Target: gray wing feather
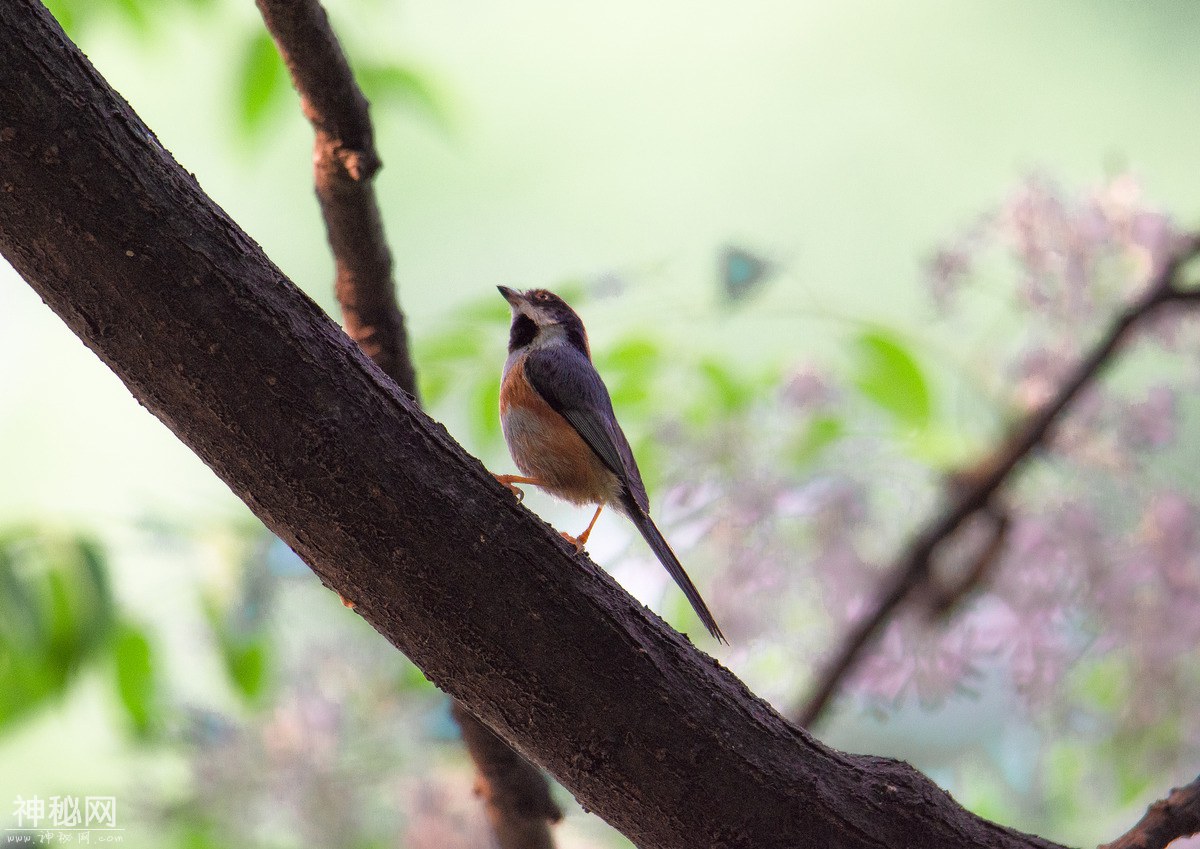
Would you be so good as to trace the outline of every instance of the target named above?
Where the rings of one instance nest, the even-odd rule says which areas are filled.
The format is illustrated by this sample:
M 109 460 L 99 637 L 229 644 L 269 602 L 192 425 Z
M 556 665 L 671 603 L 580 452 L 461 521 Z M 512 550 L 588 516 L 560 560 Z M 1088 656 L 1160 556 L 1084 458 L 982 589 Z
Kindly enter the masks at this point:
M 526 376 L 539 395 L 574 428 L 610 471 L 614 473 L 631 495 L 636 506 L 644 512 L 649 510 L 648 498 L 629 444 L 616 420 L 609 394 L 601 378 L 588 358 L 571 346 L 538 349 L 529 354 L 524 365 Z
M 648 497 L 627 440 L 616 421 L 608 391 L 589 359 L 574 348 L 564 346 L 532 351 L 524 363 L 526 377 L 541 397 L 570 424 L 624 486 L 619 508 L 628 515 L 686 597 L 709 632 L 719 641 L 727 642 L 714 618 L 677 558 L 649 515 Z

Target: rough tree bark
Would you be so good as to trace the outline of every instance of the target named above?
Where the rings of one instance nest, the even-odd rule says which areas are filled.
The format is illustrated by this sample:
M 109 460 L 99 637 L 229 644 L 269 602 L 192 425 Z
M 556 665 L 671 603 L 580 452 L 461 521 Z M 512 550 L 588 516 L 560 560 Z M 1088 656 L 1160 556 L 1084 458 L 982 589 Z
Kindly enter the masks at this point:
M 0 250 L 70 328 L 122 379 L 133 394 L 201 457 L 259 517 L 430 677 L 641 847 L 957 847 L 1021 849 L 1056 845 L 974 817 L 905 763 L 832 751 L 789 723 L 728 672 L 654 617 L 526 510 L 436 424 L 423 415 L 201 190 L 75 48 L 36 0 L 4 0 L 0 10 Z
M 346 331 L 366 354 L 418 403 L 419 395 L 402 312 L 396 294 L 391 253 L 386 241 L 372 180 L 382 164 L 376 151 L 367 101 L 354 79 L 340 44 L 319 0 L 257 0 L 257 5 L 287 67 L 315 136 L 313 156 L 315 188 L 336 266 L 335 289 Z M 513 750 L 459 702 L 454 702 L 452 713 L 461 730 L 463 742 L 476 768 L 475 791 L 484 803 L 499 849 L 554 849 L 551 825 L 563 818 L 544 774 Z

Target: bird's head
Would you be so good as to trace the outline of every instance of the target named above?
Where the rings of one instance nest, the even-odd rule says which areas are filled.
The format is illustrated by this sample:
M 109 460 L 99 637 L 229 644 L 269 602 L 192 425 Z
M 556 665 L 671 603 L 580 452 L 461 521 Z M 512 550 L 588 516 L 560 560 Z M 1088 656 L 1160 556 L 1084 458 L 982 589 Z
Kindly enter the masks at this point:
M 512 311 L 509 346 L 510 353 L 518 350 L 564 344 L 572 346 L 590 358 L 590 351 L 585 328 L 580 318 L 564 300 L 555 294 L 543 289 L 534 289 L 522 292 L 503 286 L 498 286 L 500 293 L 508 302 Z

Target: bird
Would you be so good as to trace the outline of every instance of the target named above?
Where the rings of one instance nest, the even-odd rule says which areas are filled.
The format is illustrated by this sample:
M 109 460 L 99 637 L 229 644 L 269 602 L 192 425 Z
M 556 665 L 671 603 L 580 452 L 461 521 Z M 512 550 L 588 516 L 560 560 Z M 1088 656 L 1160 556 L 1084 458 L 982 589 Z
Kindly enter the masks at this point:
M 558 498 L 577 505 L 597 505 L 588 527 L 576 537 L 564 532 L 560 535 L 582 551 L 605 505 L 628 517 L 681 590 L 710 634 L 721 643 L 728 643 L 708 608 L 649 513 L 649 498 L 630 446 L 615 416 L 609 392 L 592 361 L 587 333 L 581 318 L 560 296 L 541 288 L 521 292 L 501 285 L 498 289 L 511 308 L 512 320 L 499 397 L 501 427 L 509 451 L 521 475 L 495 475 L 519 500 L 524 496 L 517 484 L 534 485 Z

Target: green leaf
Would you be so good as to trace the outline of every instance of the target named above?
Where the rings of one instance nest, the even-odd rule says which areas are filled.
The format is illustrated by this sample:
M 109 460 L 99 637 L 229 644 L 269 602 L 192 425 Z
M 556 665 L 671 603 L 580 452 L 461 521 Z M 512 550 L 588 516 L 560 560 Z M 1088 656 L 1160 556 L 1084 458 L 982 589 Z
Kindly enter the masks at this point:
M 156 708 L 156 689 L 151 644 L 144 632 L 130 623 L 123 623 L 117 631 L 113 646 L 115 665 L 117 693 L 135 731 L 142 736 L 147 736 L 152 729 Z
M 932 408 L 930 394 L 927 382 L 915 359 L 908 350 L 892 336 L 882 331 L 872 331 L 862 335 L 856 342 L 858 364 L 854 382 L 859 391 L 867 398 L 894 417 L 899 425 L 911 428 L 923 428 L 929 424 Z
M 225 671 L 233 688 L 250 705 L 260 703 L 267 691 L 269 663 L 269 647 L 265 634 L 260 630 L 246 630 L 230 625 L 230 617 L 213 597 L 208 596 L 203 599 L 203 609 L 207 620 L 213 632 Z
M 241 129 L 248 135 L 256 134 L 263 128 L 273 106 L 279 101 L 286 90 L 286 70 L 273 41 L 265 31 L 259 31 L 248 40 L 244 48 L 240 67 L 238 71 L 237 92 L 238 117 Z
M 239 692 L 250 702 L 256 702 L 264 695 L 266 690 L 268 659 L 268 648 L 263 639 L 260 637 L 251 641 L 242 643 L 232 643 L 223 651 L 225 663 L 231 680 Z
M 81 670 L 101 656 L 110 636 L 113 609 L 104 562 L 97 548 L 79 536 L 23 527 L 0 534 L 0 730 L 8 727 L 64 694 Z

